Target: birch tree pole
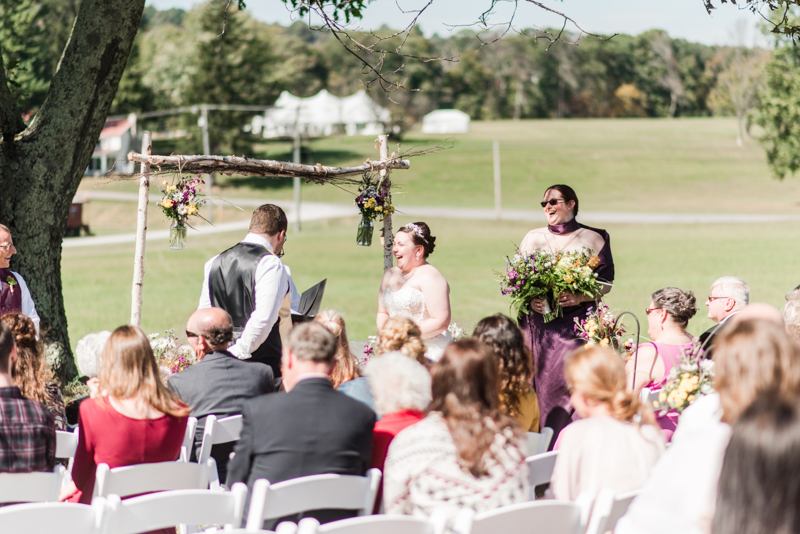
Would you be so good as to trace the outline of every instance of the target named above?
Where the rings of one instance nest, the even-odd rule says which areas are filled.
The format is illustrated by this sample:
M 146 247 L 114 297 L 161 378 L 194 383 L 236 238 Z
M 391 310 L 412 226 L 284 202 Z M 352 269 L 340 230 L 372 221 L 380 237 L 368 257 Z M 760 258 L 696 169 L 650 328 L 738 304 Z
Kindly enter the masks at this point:
M 393 258 L 392 254 L 393 244 L 392 213 L 385 213 L 383 221 L 384 251 L 384 271 L 393 267 Z M 390 204 L 392 203 L 391 194 L 391 181 L 389 171 L 385 168 L 380 170 L 381 180 L 381 188 L 385 194 L 386 201 Z M 380 161 L 382 163 L 388 160 L 388 134 L 383 134 L 378 136 Z
M 141 317 L 146 240 L 147 222 L 147 214 L 149 199 L 149 174 L 150 166 L 148 162 L 141 162 L 140 167 L 140 180 L 137 217 L 137 228 L 132 291 L 131 318 L 131 325 L 141 326 Z M 152 152 L 151 132 L 143 131 L 142 154 L 150 156 Z

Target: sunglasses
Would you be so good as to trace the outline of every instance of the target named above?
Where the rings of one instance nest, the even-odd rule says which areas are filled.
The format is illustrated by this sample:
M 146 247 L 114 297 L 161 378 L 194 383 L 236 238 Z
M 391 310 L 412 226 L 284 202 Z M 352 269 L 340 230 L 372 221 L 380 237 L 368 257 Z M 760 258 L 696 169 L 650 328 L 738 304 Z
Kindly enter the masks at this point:
M 185 333 L 187 339 L 190 338 L 196 338 L 200 337 L 199 335 L 190 331 L 186 330 Z
M 550 206 L 554 206 L 558 204 L 558 202 L 564 202 L 564 199 L 558 198 L 554 198 L 556 199 L 551 199 L 548 201 L 543 201 L 540 203 L 542 207 L 543 208 L 544 208 L 549 204 Z
M 731 297 L 721 296 L 709 296 L 707 300 L 710 301 L 712 301 L 718 299 L 727 299 Z
M 646 308 L 645 313 L 646 316 L 650 314 L 653 311 L 661 309 L 659 308 Z

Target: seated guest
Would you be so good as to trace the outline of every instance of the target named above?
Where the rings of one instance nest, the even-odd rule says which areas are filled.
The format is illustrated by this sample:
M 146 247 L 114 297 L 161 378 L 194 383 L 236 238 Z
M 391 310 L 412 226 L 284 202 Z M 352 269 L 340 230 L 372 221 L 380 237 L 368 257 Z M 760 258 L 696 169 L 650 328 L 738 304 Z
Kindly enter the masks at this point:
M 786 329 L 790 336 L 798 343 L 800 343 L 800 285 L 788 293 L 785 297 L 786 301 L 787 301 L 782 311 L 784 320 L 786 325 Z
M 398 352 L 390 352 L 369 361 L 365 372 L 371 388 L 375 393 L 375 403 L 377 414 L 382 418 L 374 425 L 372 459 L 370 466 L 383 470 L 388 447 L 395 436 L 403 429 L 422 420 L 431 401 L 431 377 L 426 368 L 419 363 Z
M 88 379 L 96 382 L 99 375 L 102 362 L 102 355 L 105 344 L 111 335 L 110 331 L 105 330 L 100 332 L 88 334 L 78 341 L 75 351 L 75 359 L 80 373 Z
M 577 350 L 567 358 L 565 365 L 566 380 L 571 392 L 571 402 L 581 419 L 566 427 L 559 436 L 557 446 L 559 451 L 551 481 L 550 489 L 557 500 L 575 500 L 581 493 L 595 497 L 602 489 L 610 489 L 619 494 L 641 488 L 665 448 L 665 443 L 651 410 L 640 403 L 637 395 L 626 388 L 626 376 L 624 364 L 620 357 L 611 350 L 595 346 Z M 638 415 L 641 421 L 634 422 Z
M 198 360 L 195 364 L 178 373 L 171 375 L 167 386 L 191 407 L 191 415 L 198 419 L 192 461 L 196 461 L 205 428 L 206 417 L 211 414 L 219 418 L 240 414 L 242 404 L 245 400 L 274 391 L 274 381 L 271 367 L 263 365 L 255 366 L 244 360 L 240 360 L 226 350 L 233 338 L 233 326 L 231 316 L 219 307 L 199 309 L 191 315 L 186 325 L 186 334 L 188 342 Z M 212 449 L 211 455 L 217 463 L 220 480 L 224 482 L 226 478 L 228 460 L 234 446 L 234 442 L 215 445 Z
M 97 465 L 104 462 L 112 468 L 123 466 L 177 460 L 183 442 L 189 409 L 175 394 L 162 384 L 158 367 L 146 334 L 139 327 L 126 325 L 115 329 L 104 348 L 99 379 L 100 392 L 81 403 L 79 417 L 79 440 L 73 464 L 72 482 L 62 489 L 61 499 L 69 498 L 70 502 L 91 503 Z
M 699 340 L 709 358 L 713 357 L 716 333 L 729 319 L 744 309 L 749 303 L 749 293 L 750 289 L 746 282 L 740 278 L 732 276 L 723 276 L 713 282 L 710 289 L 710 295 L 705 303 L 708 309 L 707 316 L 717 323 L 699 336 Z
M 499 380 L 497 367 L 490 349 L 477 339 L 462 339 L 451 344 L 445 349 L 443 357 L 432 366 L 432 404 L 426 418 L 400 432 L 390 444 L 384 471 L 384 501 L 386 514 L 401 514 L 427 518 L 436 510 L 443 510 L 452 518 L 461 508 L 482 512 L 529 500 L 528 473 L 525 458 L 524 439 L 513 420 L 498 409 Z
M 244 424 L 241 438 L 235 446 L 235 456 L 228 465 L 228 487 L 237 482 L 245 482 L 251 490 L 255 481 L 262 478 L 274 483 L 299 477 L 320 474 L 365 475 L 371 459 L 372 431 L 375 420 L 375 413 L 362 403 L 336 391 L 328 378 L 333 369 L 336 351 L 336 341 L 333 335 L 319 323 L 311 322 L 294 327 L 283 350 L 282 363 L 283 383 L 287 393 L 261 396 L 244 402 L 242 409 Z M 355 515 L 356 511 L 316 511 L 306 514 L 325 522 Z M 265 522 L 265 529 L 272 529 L 278 520 Z
M 473 332 L 473 336 L 488 345 L 492 351 L 500 376 L 500 410 L 517 421 L 524 432 L 538 432 L 540 423 L 538 398 L 532 386 L 534 370 L 531 354 L 524 341 L 523 334 L 514 321 L 501 313 L 480 320 Z
M 411 319 L 404 317 L 391 317 L 384 322 L 378 333 L 378 340 L 375 352 L 378 355 L 392 351 L 399 351 L 423 364 L 428 363 L 425 358 L 426 346 L 421 336 L 421 332 L 419 328 Z
M 365 377 L 360 376 L 358 367 L 359 361 L 350 349 L 344 318 L 337 312 L 333 310 L 324 310 L 317 315 L 314 320 L 322 325 L 336 337 L 336 353 L 333 371 L 329 377 L 335 389 L 342 393 L 362 402 L 374 410 L 372 393 Z
M 56 436 L 53 415 L 40 403 L 24 398 L 12 377 L 14 366 L 17 360 L 17 349 L 12 331 L 4 322 L 0 320 L 0 472 L 9 473 L 22 473 L 36 471 L 52 471 L 55 465 Z
M 675 287 L 667 287 L 652 294 L 650 304 L 647 309 L 648 334 L 653 341 L 639 345 L 637 358 L 630 358 L 627 363 L 628 382 L 633 390 L 639 392 L 644 386 L 653 390 L 661 389 L 665 383 L 672 368 L 680 365 L 680 358 L 686 351 L 691 350 L 693 338 L 685 331 L 689 321 L 696 313 L 696 299 L 691 291 L 684 291 Z M 657 417 L 657 421 L 663 432 L 668 442 L 676 429 L 679 414 L 675 411 L 670 411 L 666 415 Z
M 0 319 L 11 328 L 17 348 L 17 361 L 14 367 L 13 377 L 23 396 L 44 405 L 50 411 L 54 418 L 56 430 L 67 431 L 67 424 L 64 401 L 60 389 L 53 379 L 53 374 L 43 354 L 41 345 L 37 338 L 37 330 L 32 320 L 28 317 L 19 313 L 9 313 L 4 315 Z
M 669 447 L 656 465 L 640 493 L 616 527 L 615 534 L 707 533 L 714 515 L 720 471 L 731 433 L 730 425 L 736 422 L 742 412 L 761 394 L 773 391 L 786 398 L 790 398 L 800 390 L 800 350 L 789 338 L 783 328 L 771 322 L 744 320 L 733 322 L 721 329 L 716 342 L 714 387 L 718 394 L 723 411 L 722 421 L 710 424 L 707 428 L 686 435 Z
M 798 512 L 798 497 L 800 493 L 800 480 L 796 475 L 800 469 L 800 404 L 796 398 L 782 398 L 774 393 L 761 396 L 748 408 L 742 414 L 733 427 L 731 438 L 726 450 L 719 480 L 719 490 L 711 532 L 715 534 L 742 533 L 779 533 L 800 532 L 800 516 Z

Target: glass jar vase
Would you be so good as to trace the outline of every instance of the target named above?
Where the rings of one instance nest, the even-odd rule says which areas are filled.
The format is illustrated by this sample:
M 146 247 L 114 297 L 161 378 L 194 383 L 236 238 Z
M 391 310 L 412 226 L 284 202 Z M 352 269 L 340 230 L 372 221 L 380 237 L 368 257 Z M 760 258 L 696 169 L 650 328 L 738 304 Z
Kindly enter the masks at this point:
M 173 250 L 183 250 L 186 248 L 187 228 L 186 222 L 183 220 L 173 221 L 171 225 L 170 224 L 169 248 Z
M 357 232 L 357 245 L 364 246 L 371 246 L 374 228 L 374 220 L 368 217 L 362 215 L 362 218 L 359 224 Z

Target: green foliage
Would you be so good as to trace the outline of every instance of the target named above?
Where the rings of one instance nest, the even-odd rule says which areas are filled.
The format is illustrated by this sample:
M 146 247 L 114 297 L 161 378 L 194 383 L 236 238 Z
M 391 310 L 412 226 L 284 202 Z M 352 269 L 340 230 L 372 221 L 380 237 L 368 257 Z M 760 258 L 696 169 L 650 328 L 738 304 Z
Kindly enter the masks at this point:
M 800 167 L 800 50 L 794 46 L 788 45 L 779 47 L 766 67 L 766 89 L 762 95 L 758 122 L 765 130 L 760 140 L 766 150 L 768 164 L 777 178 L 781 179 L 796 172 Z

